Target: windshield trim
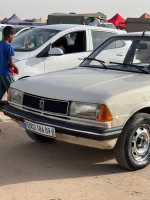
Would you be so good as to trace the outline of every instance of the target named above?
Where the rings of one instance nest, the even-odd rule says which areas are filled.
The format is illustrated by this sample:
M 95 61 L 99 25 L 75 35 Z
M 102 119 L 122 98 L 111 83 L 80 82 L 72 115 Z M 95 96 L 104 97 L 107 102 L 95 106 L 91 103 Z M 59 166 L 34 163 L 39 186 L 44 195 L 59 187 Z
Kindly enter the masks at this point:
M 112 70 L 117 71 L 128 72 L 132 73 L 130 72 L 135 73 L 139 73 L 137 74 L 141 73 L 139 74 L 145 74 L 149 75 L 150 73 L 144 73 L 141 71 L 133 71 L 126 69 L 127 70 L 123 69 L 118 68 L 120 69 L 115 68 L 111 68 L 109 67 L 105 68 L 101 66 L 97 66 L 93 65 L 95 66 L 89 65 L 91 66 L 83 65 L 82 66 L 80 65 L 77 67 L 80 68 L 80 67 L 83 68 L 88 68 L 93 69 L 91 68 L 96 69 L 103 70 L 101 69 L 106 70 Z

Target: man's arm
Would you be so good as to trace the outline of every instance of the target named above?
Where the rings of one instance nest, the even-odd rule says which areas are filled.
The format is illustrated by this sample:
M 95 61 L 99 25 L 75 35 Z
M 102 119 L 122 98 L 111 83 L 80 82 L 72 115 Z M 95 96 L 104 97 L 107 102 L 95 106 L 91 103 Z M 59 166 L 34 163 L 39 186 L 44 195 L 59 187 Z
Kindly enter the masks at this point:
M 18 68 L 13 61 L 13 56 L 9 56 L 9 65 L 14 69 L 14 73 L 17 74 L 19 73 L 19 69 Z
M 101 26 L 100 20 L 98 18 L 98 26 Z

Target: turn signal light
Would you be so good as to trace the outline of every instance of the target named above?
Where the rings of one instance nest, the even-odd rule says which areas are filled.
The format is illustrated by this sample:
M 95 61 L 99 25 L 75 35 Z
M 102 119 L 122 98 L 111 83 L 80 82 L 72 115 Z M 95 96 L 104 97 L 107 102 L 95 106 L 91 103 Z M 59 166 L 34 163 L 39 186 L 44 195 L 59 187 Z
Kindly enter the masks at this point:
M 99 121 L 105 122 L 114 120 L 113 119 L 113 118 L 109 109 L 106 105 L 102 104 L 101 104 L 99 116 L 98 120 L 99 118 Z

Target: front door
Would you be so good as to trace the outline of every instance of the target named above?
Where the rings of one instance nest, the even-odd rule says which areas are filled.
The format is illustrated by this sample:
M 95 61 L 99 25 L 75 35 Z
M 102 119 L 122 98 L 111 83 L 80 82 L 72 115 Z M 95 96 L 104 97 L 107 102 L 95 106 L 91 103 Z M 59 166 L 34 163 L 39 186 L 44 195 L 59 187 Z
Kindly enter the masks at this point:
M 60 48 L 62 49 L 64 54 L 62 55 L 50 55 L 47 57 L 45 57 L 45 73 L 47 72 L 51 72 L 55 71 L 62 70 L 70 68 L 73 68 L 79 65 L 82 61 L 80 58 L 83 58 L 88 56 L 91 52 L 87 52 L 87 42 L 86 31 L 76 31 L 67 34 L 58 39 L 52 44 L 52 48 L 55 47 Z

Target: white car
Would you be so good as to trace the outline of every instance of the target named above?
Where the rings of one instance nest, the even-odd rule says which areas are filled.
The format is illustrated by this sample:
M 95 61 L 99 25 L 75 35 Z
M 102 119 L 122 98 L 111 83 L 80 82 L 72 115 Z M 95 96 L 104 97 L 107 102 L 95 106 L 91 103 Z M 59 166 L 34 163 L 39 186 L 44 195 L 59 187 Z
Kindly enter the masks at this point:
M 106 23 L 102 23 L 101 26 L 102 27 L 109 28 L 116 29 L 116 26 L 112 23 L 104 22 Z
M 19 75 L 15 75 L 15 80 L 22 78 L 28 77 L 44 73 L 67 69 L 69 68 L 73 68 L 77 66 L 82 62 L 80 58 L 84 59 L 86 57 L 95 49 L 106 40 L 112 36 L 125 32 L 125 31 L 106 28 L 89 26 L 83 25 L 57 24 L 59 25 L 50 25 L 42 27 L 31 29 L 17 36 L 14 40 L 12 44 L 14 48 L 15 52 L 14 61 L 19 69 Z M 6 93 L 2 100 L 6 102 Z M 30 42 L 30 45 L 26 45 Z
M 15 38 L 12 44 L 15 50 L 15 54 L 14 61 L 19 68 L 19 75 L 14 77 L 16 80 L 22 78 L 44 73 L 56 71 L 65 69 L 72 68 L 79 65 L 81 61 L 79 58 L 85 58 L 95 49 L 107 39 L 122 32 L 123 31 L 113 29 L 109 29 L 98 27 L 94 27 L 82 25 L 69 25 L 61 24 L 63 25 L 57 24 L 59 25 L 52 25 L 41 27 L 35 28 L 25 32 Z

